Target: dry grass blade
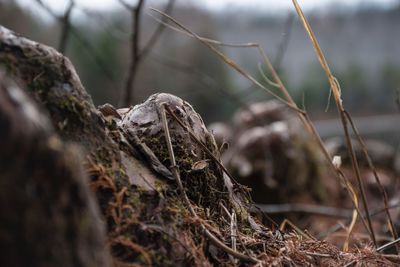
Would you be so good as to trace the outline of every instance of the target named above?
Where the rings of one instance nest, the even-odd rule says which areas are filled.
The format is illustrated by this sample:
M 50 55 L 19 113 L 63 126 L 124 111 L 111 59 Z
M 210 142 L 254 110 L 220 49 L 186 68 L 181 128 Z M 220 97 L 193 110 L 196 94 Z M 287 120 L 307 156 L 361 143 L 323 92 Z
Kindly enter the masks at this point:
M 353 187 L 349 181 L 345 179 L 343 179 L 343 181 L 346 185 L 346 187 L 349 192 L 355 208 L 353 211 L 352 218 L 349 226 L 347 230 L 347 234 L 346 239 L 343 245 L 343 251 L 346 252 L 348 251 L 349 247 L 349 243 L 351 236 L 351 234 L 357 221 L 357 212 L 359 212 L 358 201 L 357 194 Z
M 296 232 L 307 239 L 313 240 L 315 241 L 316 239 L 308 233 L 304 231 L 303 231 L 292 222 L 290 220 L 286 219 L 284 219 L 279 228 L 280 231 L 285 231 L 283 230 L 287 227 L 285 226 L 288 225 L 292 227 Z
M 335 208 L 337 207 L 319 205 L 298 203 L 286 203 L 284 204 L 256 204 L 256 208 L 258 208 L 254 210 L 259 210 L 264 213 L 270 214 L 293 213 L 301 213 L 318 215 L 322 216 L 342 218 L 347 218 L 351 217 L 353 212 L 351 209 L 343 208 Z
M 364 155 L 370 168 L 373 173 L 374 177 L 379 189 L 383 199 L 384 205 L 384 209 L 387 219 L 388 227 L 395 241 L 398 237 L 398 235 L 389 211 L 389 202 L 387 194 L 383 186 L 380 181 L 380 179 L 377 172 L 372 160 L 369 155 L 367 149 L 367 147 L 354 123 L 350 115 L 346 110 L 345 112 L 346 116 L 358 141 L 362 149 Z M 398 249 L 397 245 L 395 249 Z
M 228 43 L 222 42 L 215 40 L 199 36 L 198 37 L 198 38 L 208 43 L 220 46 L 233 47 L 239 48 L 252 47 L 256 47 L 260 46 L 256 43 L 251 43 L 253 42 L 247 43 L 238 43 L 240 44 L 234 43 Z M 183 30 L 177 27 L 175 27 L 169 24 L 162 20 L 161 20 L 149 13 L 150 16 L 159 23 L 177 32 L 188 35 L 188 30 Z M 165 17 L 171 17 L 166 14 L 166 12 L 159 12 L 157 9 L 151 8 L 150 9 L 161 14 Z M 190 37 L 195 37 L 194 35 L 190 34 L 189 33 Z
M 346 141 L 347 146 L 353 168 L 358 184 L 359 190 L 361 194 L 362 203 L 365 211 L 369 229 L 371 234 L 371 238 L 376 248 L 377 244 L 372 224 L 366 197 L 364 186 L 362 181 L 360 172 L 358 164 L 353 147 L 350 137 L 344 108 L 342 103 L 340 86 L 337 80 L 332 74 L 324 55 L 314 34 L 301 8 L 296 0 L 292 0 L 301 21 L 311 40 L 319 61 L 322 67 L 325 71 L 329 81 L 331 88 L 342 123 Z
M 378 253 L 379 252 L 383 251 L 390 247 L 399 243 L 400 242 L 400 238 L 397 239 L 392 241 L 386 244 L 381 246 L 378 248 L 377 249 Z
M 164 106 L 165 109 L 175 120 L 190 136 L 194 142 L 195 142 L 200 146 L 201 146 L 205 153 L 214 160 L 214 161 L 224 172 L 232 181 L 234 183 L 237 185 L 240 185 L 228 171 L 218 158 L 217 159 L 213 153 L 208 149 L 206 145 L 204 145 L 188 127 L 176 116 L 168 106 Z
M 304 113 L 305 112 L 292 103 L 290 103 L 275 93 L 270 89 L 263 85 L 252 76 L 245 70 L 241 67 L 234 61 L 219 50 L 215 48 L 212 44 L 189 29 L 170 16 L 156 9 L 151 8 L 152 11 L 156 12 L 167 19 L 172 22 L 179 27 L 183 31 L 179 31 L 181 32 L 195 38 L 206 46 L 227 64 L 249 80 L 254 84 L 260 88 L 264 90 L 277 99 L 286 105 L 290 108 L 300 113 Z M 171 25 L 166 24 L 168 28 Z M 254 47 L 254 44 L 250 45 Z

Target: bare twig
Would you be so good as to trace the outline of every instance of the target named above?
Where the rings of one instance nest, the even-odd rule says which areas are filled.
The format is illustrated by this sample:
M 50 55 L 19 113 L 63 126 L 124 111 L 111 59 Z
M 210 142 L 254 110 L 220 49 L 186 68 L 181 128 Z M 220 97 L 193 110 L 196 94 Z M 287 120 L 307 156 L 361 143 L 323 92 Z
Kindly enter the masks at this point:
M 287 204 L 256 204 L 260 211 L 271 214 L 278 213 L 304 213 L 320 215 L 332 217 L 344 218 L 348 218 L 352 213 L 352 209 L 347 209 L 325 206 L 320 205 L 306 204 L 289 203 Z
M 383 255 L 382 256 L 390 261 L 399 265 L 400 263 L 400 255 L 394 255 L 388 254 L 390 255 L 385 254 Z
M 123 0 L 118 0 L 119 3 L 125 8 L 129 10 L 133 10 L 135 7 L 131 5 Z
M 150 53 L 152 49 L 159 39 L 163 32 L 165 28 L 165 25 L 160 23 L 147 42 L 144 46 L 142 50 L 139 55 L 139 57 L 143 59 L 144 58 Z M 165 8 L 164 13 L 170 13 L 172 10 L 175 0 L 169 0 L 168 3 Z
M 99 57 L 95 51 L 96 49 L 84 38 L 80 35 L 79 31 L 75 29 L 75 28 L 69 20 L 67 31 L 70 32 L 83 47 L 92 58 L 96 64 L 96 65 L 104 74 L 111 83 L 115 84 L 114 74 L 108 69 L 108 64 L 104 63 L 100 56 Z M 61 16 L 55 13 L 50 7 L 45 4 L 40 0 L 35 0 L 39 6 L 41 6 L 46 12 L 52 16 L 54 20 L 62 22 L 63 20 L 63 16 Z M 59 43 L 62 44 L 61 40 Z M 66 35 L 68 35 L 67 32 Z
M 178 187 L 189 210 L 193 217 L 199 218 L 192 205 L 191 204 L 189 199 L 183 186 L 182 182 L 180 178 L 180 174 L 176 162 L 171 139 L 168 126 L 168 122 L 166 118 L 166 111 L 168 107 L 164 104 L 161 104 L 160 108 L 161 110 L 162 122 L 166 140 L 168 150 L 171 162 L 171 170 L 176 180 Z M 213 244 L 230 255 L 240 259 L 254 263 L 259 263 L 258 259 L 248 256 L 234 250 L 223 243 L 202 224 L 200 224 L 202 229 L 207 237 L 208 237 Z
M 318 235 L 318 239 L 322 239 L 334 233 L 340 229 L 341 227 L 339 223 L 338 223 L 334 225 L 329 229 L 325 232 Z M 375 216 L 380 214 L 383 212 L 385 212 L 385 208 L 381 208 L 383 209 L 379 209 L 373 210 L 370 214 L 371 216 Z M 388 207 L 389 211 L 391 209 L 398 208 L 400 207 L 400 203 L 395 203 L 397 204 L 393 204 Z M 348 221 L 345 223 L 349 223 L 351 219 L 348 218 Z M 365 217 L 364 215 L 360 217 Z
M 63 54 L 65 54 L 66 48 L 66 47 L 68 40 L 70 24 L 70 15 L 73 9 L 74 5 L 74 0 L 70 0 L 69 3 L 69 4 L 64 14 L 60 19 L 62 26 L 60 38 L 58 46 L 58 51 Z
M 367 149 L 367 147 L 354 123 L 350 115 L 346 110 L 345 114 L 352 128 L 353 132 L 357 138 L 358 141 L 361 147 L 370 169 L 372 170 L 374 177 L 379 189 L 383 199 L 384 204 L 384 208 L 387 219 L 388 227 L 392 235 L 394 240 L 398 238 L 398 235 L 389 211 L 389 204 L 388 197 L 386 191 L 380 181 L 380 179 L 377 172 L 372 160 L 369 155 Z M 397 245 L 395 249 L 398 249 Z
M 237 48 L 256 47 L 260 45 L 252 42 L 248 43 L 239 43 L 241 44 L 234 43 L 230 43 L 222 42 L 215 40 L 199 36 L 195 37 L 196 36 L 192 33 L 188 32 L 188 29 L 184 27 L 182 28 L 183 25 L 177 23 L 178 27 L 175 27 L 169 24 L 163 19 L 159 19 L 151 14 L 148 14 L 159 23 L 164 25 L 164 26 L 173 30 L 180 33 L 187 35 L 191 37 L 194 37 L 208 43 L 213 44 L 219 46 L 223 46 Z M 161 14 L 163 17 L 167 18 L 175 23 L 178 21 L 174 21 L 172 17 L 166 14 L 166 12 L 163 12 L 154 8 L 150 8 L 150 10 L 154 11 Z
M 400 238 L 397 239 L 386 244 L 377 248 L 376 251 L 379 252 L 386 250 L 388 248 L 392 247 L 394 245 L 398 244 L 400 242 Z M 353 260 L 351 261 L 343 267 L 349 267 L 356 263 L 357 261 L 358 260 Z
M 248 111 L 251 116 L 262 126 L 262 121 L 258 117 L 245 101 L 240 97 L 229 90 L 225 88 L 220 86 L 215 78 L 203 72 L 197 68 L 191 65 L 182 63 L 164 56 L 152 53 L 149 57 L 154 60 L 154 61 L 167 67 L 170 69 L 178 71 L 185 74 L 193 76 L 198 79 L 198 81 L 208 88 L 214 89 L 220 92 L 224 97 L 224 99 L 228 100 L 235 105 L 236 105 L 244 110 Z
M 55 13 L 52 9 L 41 0 L 35 0 L 37 4 L 43 8 L 45 10 L 57 21 L 61 24 L 61 32 L 58 47 L 59 52 L 64 54 L 65 52 L 67 42 L 69 33 L 70 31 L 70 15 L 73 9 L 74 5 L 74 0 L 70 0 L 67 8 L 63 15 L 59 15 Z
M 400 242 L 400 238 L 398 238 L 388 243 L 377 248 L 376 250 L 379 252 L 383 251 L 393 246 L 394 245 L 398 244 Z
M 144 4 L 144 0 L 139 0 L 135 7 L 130 6 L 124 0 L 119 0 L 120 3 L 130 11 L 131 15 L 131 30 L 130 53 L 130 60 L 128 69 L 127 76 L 122 94 L 121 102 L 122 106 L 128 106 L 132 103 L 133 87 L 134 83 L 137 72 L 140 59 L 139 51 L 140 31 L 140 20 L 142 8 Z
M 308 239 L 312 240 L 316 240 L 315 238 L 308 233 L 304 231 L 303 231 L 292 222 L 288 219 L 284 219 L 279 228 L 280 231 L 283 231 L 286 227 L 286 225 L 288 225 L 292 227 L 297 233 Z
M 184 33 L 198 40 L 202 43 L 212 51 L 222 60 L 253 83 L 264 90 L 277 99 L 286 105 L 290 108 L 302 114 L 305 112 L 292 103 L 287 102 L 287 101 L 275 93 L 270 89 L 263 85 L 252 76 L 235 62 L 213 46 L 212 43 L 218 43 L 218 45 L 224 45 L 223 43 L 215 41 L 211 42 L 210 39 L 204 38 L 199 36 L 195 33 L 170 16 L 157 9 L 151 8 L 151 10 L 158 13 L 164 17 L 171 21 L 181 29 L 182 29 Z M 253 47 L 258 46 L 258 44 L 253 43 L 237 46 L 240 47 Z M 170 27 L 167 23 L 166 26 Z
M 130 60 L 126 79 L 120 102 L 123 106 L 127 106 L 131 104 L 134 99 L 134 84 L 138 69 L 140 64 L 143 60 L 150 52 L 160 37 L 164 29 L 164 25 L 160 23 L 140 52 L 140 31 L 141 29 L 140 20 L 145 0 L 139 0 L 136 6 L 134 7 L 122 0 L 118 0 L 124 7 L 130 11 L 132 23 L 131 27 L 130 56 Z M 171 12 L 175 0 L 169 0 L 164 12 Z

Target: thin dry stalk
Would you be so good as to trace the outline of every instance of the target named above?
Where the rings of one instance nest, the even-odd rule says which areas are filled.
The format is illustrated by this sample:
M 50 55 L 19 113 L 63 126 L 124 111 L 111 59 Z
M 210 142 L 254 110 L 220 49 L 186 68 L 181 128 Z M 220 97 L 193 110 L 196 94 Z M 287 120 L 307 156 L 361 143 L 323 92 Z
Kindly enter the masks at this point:
M 388 243 L 377 248 L 376 250 L 379 252 L 383 251 L 393 246 L 394 245 L 398 244 L 400 242 L 400 238 L 397 239 L 392 241 Z
M 357 212 L 361 215 L 360 211 L 359 211 L 357 194 L 349 181 L 343 177 L 342 182 L 346 184 L 346 187 L 349 192 L 350 195 L 354 205 L 356 209 L 354 210 L 353 211 L 352 218 L 348 228 L 347 229 L 347 236 L 345 241 L 343 245 L 343 252 L 347 252 L 349 248 L 349 243 L 351 236 L 351 234 L 357 221 Z M 338 173 L 342 173 L 339 168 L 338 169 Z
M 296 0 L 292 0 L 298 14 L 303 25 L 311 40 L 319 61 L 326 74 L 328 78 L 335 101 L 337 108 L 343 127 L 345 138 L 353 169 L 354 173 L 355 173 L 364 209 L 366 213 L 366 217 L 370 231 L 372 240 L 376 248 L 377 244 L 372 224 L 371 219 L 364 187 L 355 153 L 350 137 L 349 130 L 347 124 L 347 120 L 341 97 L 341 91 L 340 86 L 337 80 L 333 75 L 326 60 L 324 55 L 314 34 L 301 8 Z
M 178 167 L 176 163 L 174 152 L 168 126 L 168 122 L 166 116 L 166 111 L 168 107 L 164 104 L 161 104 L 160 109 L 161 109 L 162 123 L 165 135 L 168 150 L 171 162 L 171 170 L 175 178 L 178 185 L 179 190 L 180 190 L 185 203 L 188 207 L 190 212 L 195 219 L 199 219 L 199 217 L 191 204 L 181 181 Z M 236 251 L 222 243 L 219 239 L 206 228 L 203 223 L 200 223 L 201 227 L 205 234 L 210 240 L 213 244 L 230 255 L 243 260 L 254 263 L 259 263 L 259 260 Z
M 285 204 L 257 204 L 256 208 L 257 207 L 261 212 L 269 214 L 292 213 L 299 213 L 319 215 L 323 216 L 341 218 L 347 218 L 352 215 L 353 211 L 350 209 L 339 208 L 328 206 L 310 204 L 296 203 L 287 203 Z
M 290 108 L 300 113 L 304 113 L 305 112 L 297 107 L 297 106 L 290 103 L 275 93 L 270 89 L 264 86 L 234 61 L 228 57 L 223 53 L 217 49 L 206 39 L 199 36 L 195 33 L 187 28 L 170 16 L 156 9 L 151 8 L 151 10 L 158 13 L 164 17 L 171 21 L 184 31 L 180 31 L 198 40 L 206 46 L 212 51 L 227 64 L 245 77 L 259 87 L 266 91 L 280 101 L 285 104 Z M 248 45 L 242 45 L 239 47 L 252 47 L 259 44 L 252 43 Z M 218 42 L 221 46 L 224 43 Z
M 383 251 L 399 243 L 400 242 L 400 238 L 397 239 L 388 243 L 377 248 L 376 251 L 379 252 Z M 358 260 L 353 260 L 351 261 L 343 267 L 349 267 L 354 265 L 357 261 Z
M 350 115 L 346 110 L 345 113 L 355 135 L 361 147 L 370 169 L 372 170 L 374 177 L 379 189 L 383 199 L 384 205 L 384 209 L 387 219 L 388 227 L 391 233 L 394 240 L 398 239 L 398 235 L 389 211 L 389 204 L 388 197 L 386 191 L 380 181 L 380 179 L 372 160 L 369 155 L 367 149 L 367 147 L 354 123 Z M 396 246 L 396 250 L 398 250 L 398 246 Z
M 229 90 L 219 85 L 215 78 L 203 72 L 199 69 L 194 67 L 190 64 L 184 64 L 174 59 L 152 53 L 150 57 L 156 62 L 165 66 L 171 69 L 187 75 L 193 76 L 195 78 L 203 85 L 208 88 L 211 88 L 220 92 L 226 99 L 230 101 L 234 104 L 247 111 L 248 111 L 255 120 L 259 121 L 259 119 L 254 112 L 244 100 L 240 97 L 233 93 Z
M 214 154 L 202 143 L 190 129 L 176 116 L 168 106 L 164 106 L 165 110 L 169 113 L 180 126 L 189 134 L 193 141 L 195 141 L 203 150 L 207 155 L 213 159 L 213 160 L 224 172 L 232 181 L 234 183 L 237 185 L 240 185 L 234 178 L 220 161 L 220 160 L 216 158 Z
M 285 231 L 283 230 L 287 227 L 285 226 L 288 225 L 292 227 L 296 232 L 307 239 L 313 240 L 315 241 L 316 239 L 308 233 L 304 231 L 303 231 L 292 222 L 288 219 L 284 219 L 279 228 L 280 231 Z
M 232 214 L 230 215 L 231 219 L 230 225 L 231 239 L 231 246 L 234 251 L 237 251 L 237 244 L 236 240 L 237 236 L 237 223 L 236 214 L 234 210 L 232 210 Z M 237 262 L 237 260 L 236 259 L 232 259 L 233 263 L 236 264 Z
M 334 234 L 336 232 L 341 229 L 341 227 L 340 223 L 337 223 L 331 227 L 326 231 L 318 235 L 318 239 L 323 239 L 330 235 Z M 382 209 L 377 209 L 371 212 L 371 216 L 375 216 L 380 214 L 383 212 L 385 212 L 385 208 L 380 208 Z M 388 207 L 389 211 L 391 209 L 399 208 L 400 207 L 400 203 L 395 203 L 397 204 L 393 204 Z M 351 219 L 352 218 L 348 219 L 346 223 L 350 223 Z M 359 217 L 364 217 L 362 216 L 361 216 Z

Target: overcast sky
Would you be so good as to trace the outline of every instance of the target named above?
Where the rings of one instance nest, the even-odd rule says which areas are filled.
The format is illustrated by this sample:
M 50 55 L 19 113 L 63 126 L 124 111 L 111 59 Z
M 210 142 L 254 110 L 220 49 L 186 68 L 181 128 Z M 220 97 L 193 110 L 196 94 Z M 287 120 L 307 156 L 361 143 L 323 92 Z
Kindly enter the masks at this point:
M 223 10 L 227 8 L 254 8 L 258 10 L 264 9 L 267 11 L 284 10 L 293 9 L 292 0 L 190 0 L 181 0 L 182 3 L 188 2 L 207 7 L 207 8 L 215 10 Z M 353 6 L 357 4 L 377 4 L 383 6 L 388 6 L 399 2 L 399 0 L 298 0 L 299 4 L 305 9 L 319 8 L 331 4 L 339 4 Z M 105 10 L 114 8 L 119 6 L 118 0 L 74 0 L 79 6 L 83 6 L 95 10 Z M 57 0 L 41 0 L 56 10 L 62 11 L 65 5 L 69 1 Z M 34 5 L 35 1 L 31 0 L 16 0 L 23 5 L 30 8 Z M 134 4 L 138 1 L 136 0 L 125 0 L 126 2 Z M 167 2 L 164 0 L 160 0 L 159 2 Z M 152 3 L 157 2 L 153 0 Z

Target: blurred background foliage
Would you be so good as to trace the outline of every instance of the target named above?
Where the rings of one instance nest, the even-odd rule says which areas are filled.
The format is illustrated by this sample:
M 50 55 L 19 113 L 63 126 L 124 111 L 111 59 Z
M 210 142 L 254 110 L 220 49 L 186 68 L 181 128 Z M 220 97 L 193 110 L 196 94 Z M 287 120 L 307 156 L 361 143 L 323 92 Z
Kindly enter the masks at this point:
M 332 5 L 322 10 L 309 10 L 310 22 L 342 87 L 344 103 L 353 114 L 365 115 L 396 112 L 396 92 L 400 87 L 400 5 L 384 8 L 377 6 L 365 6 L 349 10 Z M 310 43 L 296 16 L 282 12 L 274 14 L 257 10 L 239 10 L 211 11 L 189 3 L 182 4 L 178 1 L 173 8 L 172 15 L 201 36 L 232 43 L 260 42 L 273 62 L 279 64 L 279 72 L 297 102 L 318 118 L 326 118 L 336 113 L 332 103 L 328 111 L 324 112 L 328 102 L 329 88 L 326 78 L 316 59 Z M 141 62 L 134 86 L 134 104 L 139 103 L 155 92 L 167 92 L 175 94 L 189 101 L 208 123 L 218 120 L 227 120 L 237 108 L 247 103 L 268 99 L 268 95 L 256 89 L 247 81 L 230 69 L 198 42 L 179 33 L 166 29 L 148 56 Z M 71 59 L 88 91 L 97 105 L 108 102 L 117 106 L 127 73 L 129 62 L 131 18 L 129 12 L 116 2 L 115 8 L 108 11 L 91 10 L 75 4 L 71 18 L 72 25 L 65 54 Z M 0 0 L 0 24 L 34 40 L 57 47 L 61 30 L 61 23 L 39 8 L 32 9 L 13 0 Z M 262 59 L 253 49 L 220 48 L 262 81 L 257 65 Z M 157 26 L 157 22 L 149 14 L 147 7 L 154 6 L 163 9 L 157 2 L 149 1 L 142 15 L 140 46 L 144 46 Z

